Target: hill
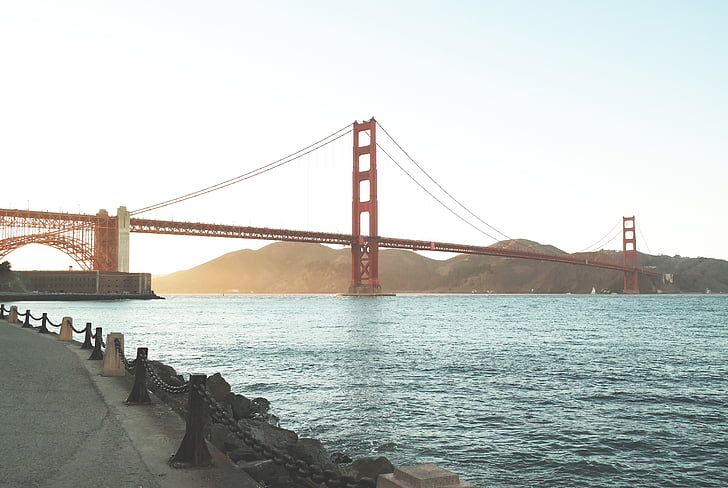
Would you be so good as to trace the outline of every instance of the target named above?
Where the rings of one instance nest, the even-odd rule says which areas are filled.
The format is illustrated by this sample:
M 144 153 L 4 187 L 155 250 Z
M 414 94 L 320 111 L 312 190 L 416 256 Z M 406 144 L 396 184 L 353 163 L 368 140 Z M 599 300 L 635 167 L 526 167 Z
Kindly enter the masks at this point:
M 477 255 L 458 255 L 446 260 L 434 260 L 410 251 L 380 249 L 380 278 L 384 291 L 399 293 L 589 293 L 593 288 L 602 293 L 621 292 L 623 285 L 622 272 L 566 264 Z M 349 286 L 351 267 L 350 249 L 334 249 L 318 244 L 290 243 L 278 242 L 256 251 L 244 250 L 229 253 L 188 270 L 153 277 L 153 288 L 158 293 L 329 293 L 345 292 Z M 715 293 L 728 293 L 728 261 L 705 258 L 684 258 L 639 254 L 638 261 L 641 266 L 649 266 L 662 273 L 675 273 L 675 284 L 665 283 L 659 279 L 640 278 L 641 293 L 704 293 L 708 289 Z M 499 247 L 517 246 L 536 252 L 567 254 L 552 246 L 546 246 L 530 241 L 519 240 L 498 242 Z M 613 251 L 576 254 L 592 260 L 622 262 L 622 253 Z

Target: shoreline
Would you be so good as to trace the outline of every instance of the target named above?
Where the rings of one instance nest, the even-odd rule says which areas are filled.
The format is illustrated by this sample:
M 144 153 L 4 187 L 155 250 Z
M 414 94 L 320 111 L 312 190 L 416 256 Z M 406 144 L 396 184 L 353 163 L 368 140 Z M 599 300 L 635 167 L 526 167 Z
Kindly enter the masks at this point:
M 0 300 L 5 301 L 82 301 L 137 300 L 146 300 L 163 299 L 165 298 L 152 292 L 151 294 L 117 294 L 113 293 L 101 294 L 71 293 L 54 293 L 32 292 L 25 293 L 11 292 L 0 292 Z

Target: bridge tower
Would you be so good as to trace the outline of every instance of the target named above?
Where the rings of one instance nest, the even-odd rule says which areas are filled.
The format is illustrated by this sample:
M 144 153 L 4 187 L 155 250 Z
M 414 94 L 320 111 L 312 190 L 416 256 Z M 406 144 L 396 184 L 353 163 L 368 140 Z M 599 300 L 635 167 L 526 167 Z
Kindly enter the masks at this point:
M 352 237 L 351 247 L 352 257 L 352 277 L 349 289 L 349 294 L 380 294 L 381 288 L 378 277 L 378 215 L 377 192 L 376 139 L 376 120 L 372 118 L 361 123 L 353 122 L 353 136 Z M 369 138 L 367 143 L 360 145 L 360 139 L 362 135 Z M 367 214 L 368 218 L 362 219 L 362 214 Z M 362 224 L 368 224 L 364 229 Z
M 623 217 L 623 264 L 634 268 L 634 271 L 624 271 L 624 283 L 623 294 L 639 294 L 639 285 L 637 267 L 636 232 L 635 223 L 635 216 L 630 217 Z
M 117 210 L 117 217 L 110 216 L 105 209 L 101 209 L 94 220 L 93 257 L 93 270 L 116 271 L 129 272 L 129 233 L 130 223 L 129 212 L 125 206 L 120 206 Z

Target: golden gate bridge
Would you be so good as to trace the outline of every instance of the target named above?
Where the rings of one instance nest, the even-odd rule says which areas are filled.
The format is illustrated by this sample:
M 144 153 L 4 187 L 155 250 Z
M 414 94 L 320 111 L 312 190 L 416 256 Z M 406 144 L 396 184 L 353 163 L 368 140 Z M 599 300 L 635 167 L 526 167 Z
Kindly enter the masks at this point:
M 384 150 L 377 142 L 377 128 L 381 128 L 374 118 L 368 121 L 356 122 L 290 155 L 251 171 L 208 187 L 132 211 L 120 206 L 115 217 L 102 210 L 94 215 L 88 214 L 6 209 L 0 209 L 0 259 L 26 244 L 41 244 L 63 251 L 85 270 L 116 271 L 129 272 L 129 233 L 138 233 L 216 237 L 346 245 L 351 247 L 351 280 L 348 294 L 363 295 L 379 295 L 382 289 L 379 279 L 379 248 L 388 248 L 486 255 L 563 263 L 620 271 L 624 274 L 624 293 L 639 293 L 639 276 L 662 277 L 662 273 L 637 266 L 635 217 L 622 218 L 622 263 L 591 260 L 587 257 L 529 251 L 515 248 L 451 243 L 380 236 L 378 230 L 377 165 L 377 149 Z M 353 134 L 352 213 L 350 234 L 191 222 L 145 219 L 137 215 L 207 194 L 273 170 L 313 152 L 349 134 Z

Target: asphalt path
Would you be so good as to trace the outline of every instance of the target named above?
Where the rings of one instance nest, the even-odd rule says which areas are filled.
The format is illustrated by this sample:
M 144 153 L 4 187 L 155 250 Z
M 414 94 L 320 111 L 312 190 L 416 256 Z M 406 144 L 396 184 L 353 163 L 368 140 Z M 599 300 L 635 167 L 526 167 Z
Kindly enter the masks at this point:
M 4 488 L 187 488 L 259 488 L 251 478 L 220 459 L 218 467 L 179 469 L 170 467 L 167 461 L 176 450 L 184 434 L 184 421 L 155 397 L 151 406 L 128 406 L 124 404 L 130 390 L 128 378 L 100 376 L 101 361 L 88 361 L 89 351 L 80 349 L 79 342 L 58 342 L 56 334 L 39 334 L 36 329 L 24 329 L 0 319 L 0 485 Z

